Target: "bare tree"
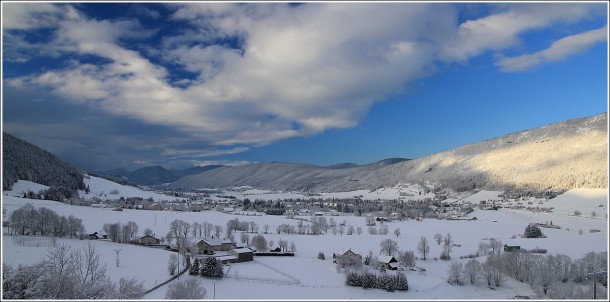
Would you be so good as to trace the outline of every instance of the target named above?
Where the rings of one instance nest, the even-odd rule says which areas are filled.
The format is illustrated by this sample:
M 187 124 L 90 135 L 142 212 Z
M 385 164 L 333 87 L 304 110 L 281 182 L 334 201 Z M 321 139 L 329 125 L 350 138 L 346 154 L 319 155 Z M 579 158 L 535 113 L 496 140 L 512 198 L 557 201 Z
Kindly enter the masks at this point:
M 288 247 L 288 242 L 285 240 L 280 239 L 278 244 L 282 251 L 287 251 Z
M 501 251 L 503 246 L 502 241 L 496 240 L 495 238 L 491 238 L 489 241 L 489 246 L 492 250 L 492 254 L 495 254 L 500 255 Z
M 394 231 L 394 234 L 397 236 L 395 237 L 399 237 L 401 233 L 400 230 L 400 228 L 396 228 Z
M 357 234 L 360 235 L 362 234 L 362 228 L 358 226 L 356 229 Z
M 199 234 L 201 233 L 201 227 L 200 223 L 196 222 L 193 222 L 192 227 L 192 236 L 196 238 L 199 230 Z
M 415 265 L 415 255 L 413 251 L 406 251 L 402 253 L 400 253 L 400 260 L 403 266 L 406 267 L 414 267 Z
M 454 283 L 459 285 L 463 285 L 461 278 L 462 274 L 463 266 L 461 262 L 455 262 L 455 261 L 450 264 L 449 269 L 449 280 Z
M 216 238 L 220 238 L 220 234 L 222 233 L 223 227 L 219 225 L 215 225 L 214 228 L 214 230 Z
M 95 252 L 95 244 L 88 243 L 83 249 L 83 253 L 77 252 L 72 254 L 73 259 L 70 261 L 74 261 L 75 267 L 76 280 L 78 280 L 77 290 L 80 291 L 79 296 L 84 297 L 88 297 L 89 299 L 102 298 L 106 296 L 105 290 L 111 287 L 110 281 L 106 275 L 106 265 L 100 262 L 99 254 Z
M 202 299 L 206 298 L 207 292 L 203 286 L 201 280 L 190 278 L 183 280 L 178 280 L 170 283 L 166 295 L 165 299 L 178 300 L 186 299 L 191 300 Z
M 470 282 L 471 284 L 475 284 L 478 278 L 481 273 L 481 265 L 479 261 L 475 259 L 470 259 L 464 266 L 464 273 L 466 277 Z
M 422 256 L 423 260 L 426 260 L 426 256 L 429 252 L 430 250 L 430 246 L 427 239 L 423 236 L 422 236 L 417 246 L 417 250 Z
M 434 240 L 436 241 L 437 245 L 440 245 L 442 241 L 443 237 L 442 235 L 437 233 L 437 234 L 434 235 Z
M 117 292 L 114 299 L 130 299 L 128 300 L 142 299 L 146 292 L 143 282 L 140 282 L 133 278 L 128 279 L 128 278 L 121 277 L 118 285 Z
M 267 242 L 264 236 L 262 235 L 256 235 L 252 237 L 251 242 L 252 245 L 257 251 L 262 252 L 266 251 L 267 249 Z
M 253 221 L 252 220 L 249 224 L 249 228 L 251 233 L 253 233 L 258 232 L 258 225 Z
M 212 232 L 213 226 L 211 223 L 208 222 L 204 222 L 202 223 L 204 235 L 206 237 L 210 237 Z
M 296 249 L 297 251 L 295 243 L 291 241 L 290 250 L 292 253 L 296 253 Z
M 386 225 L 382 225 L 379 229 L 379 233 L 382 235 L 387 235 L 389 232 L 389 227 Z
M 269 228 L 270 228 L 268 224 L 265 224 L 263 227 L 265 235 L 266 234 L 267 234 L 269 230 Z
M 480 242 L 478 246 L 478 251 L 479 255 L 486 255 L 489 247 L 487 243 L 483 242 Z
M 491 263 L 486 262 L 481 265 L 481 274 L 486 281 L 487 282 L 487 286 L 492 286 L 493 278 L 493 272 L 495 268 L 491 265 Z
M 390 239 L 386 239 L 380 242 L 380 252 L 389 255 L 394 255 L 398 250 L 398 243 L 395 241 Z
M 153 235 L 153 231 L 149 228 L 146 228 L 144 231 L 144 235 L 146 236 L 150 235 L 151 236 Z
M 175 274 L 178 267 L 178 258 L 176 254 L 171 254 L 169 258 L 168 265 L 168 271 L 170 275 L 174 275 Z

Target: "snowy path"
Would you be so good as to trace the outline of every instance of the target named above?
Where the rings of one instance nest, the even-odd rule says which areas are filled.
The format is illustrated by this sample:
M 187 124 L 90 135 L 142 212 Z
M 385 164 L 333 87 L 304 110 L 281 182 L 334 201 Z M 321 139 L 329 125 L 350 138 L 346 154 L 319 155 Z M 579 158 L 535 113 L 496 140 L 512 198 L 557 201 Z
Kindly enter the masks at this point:
M 146 295 L 160 288 L 174 280 L 178 278 L 182 275 L 184 274 L 190 269 L 191 263 L 190 261 L 187 261 L 187 264 L 184 270 L 177 275 L 172 277 L 166 281 L 160 284 L 145 292 L 145 296 Z

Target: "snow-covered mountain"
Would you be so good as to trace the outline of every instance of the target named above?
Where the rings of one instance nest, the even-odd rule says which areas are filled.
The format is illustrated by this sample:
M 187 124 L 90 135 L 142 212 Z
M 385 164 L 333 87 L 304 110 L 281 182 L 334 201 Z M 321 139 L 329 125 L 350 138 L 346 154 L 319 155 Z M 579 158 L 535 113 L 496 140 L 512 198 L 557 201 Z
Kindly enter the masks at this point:
M 133 171 L 129 171 L 123 168 L 104 171 L 95 171 L 93 174 L 106 177 L 113 181 L 125 181 L 140 185 L 150 186 L 155 185 L 160 185 L 166 183 L 172 182 L 182 177 L 200 173 L 222 167 L 222 165 L 207 165 L 205 166 L 201 166 L 193 167 L 181 170 L 168 170 L 161 166 L 152 166 L 140 168 Z
M 594 116 L 569 120 L 539 128 L 514 133 L 408 161 L 382 161 L 369 165 L 346 167 L 322 167 L 302 164 L 280 163 L 261 163 L 231 167 L 225 167 L 181 178 L 169 185 L 174 188 L 215 188 L 235 186 L 242 186 L 289 191 L 308 191 L 331 192 L 371 189 L 403 183 L 436 183 L 457 191 L 477 189 L 504 190 L 514 188 L 542 191 L 547 190 L 565 191 L 574 188 L 608 188 L 608 125 L 607 112 Z

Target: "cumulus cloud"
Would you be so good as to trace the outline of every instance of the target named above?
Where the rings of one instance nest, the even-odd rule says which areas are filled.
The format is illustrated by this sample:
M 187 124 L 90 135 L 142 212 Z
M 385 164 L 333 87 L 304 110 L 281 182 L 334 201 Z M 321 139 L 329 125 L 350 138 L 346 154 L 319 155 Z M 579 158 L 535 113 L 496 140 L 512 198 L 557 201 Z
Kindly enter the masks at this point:
M 88 106 L 108 113 L 178 130 L 190 139 L 205 144 L 211 148 L 163 148 L 163 156 L 205 156 L 209 154 L 231 154 L 248 150 L 247 146 L 257 146 L 288 138 L 315 135 L 328 129 L 353 127 L 362 120 L 372 105 L 393 94 L 405 92 L 413 81 L 434 73 L 438 62 L 462 62 L 487 51 L 499 51 L 520 44 L 519 35 L 525 31 L 543 28 L 557 22 L 573 22 L 586 17 L 596 7 L 576 4 L 501 5 L 487 15 L 458 24 L 458 7 L 447 3 L 354 3 L 350 4 L 330 3 L 293 6 L 283 3 L 236 4 L 232 3 L 191 3 L 165 7 L 172 11 L 171 16 L 158 16 L 159 11 L 131 10 L 155 18 L 162 18 L 180 30 L 167 34 L 146 28 L 137 21 L 122 19 L 99 20 L 85 17 L 70 5 L 16 4 L 6 5 L 3 25 L 5 30 L 27 30 L 44 27 L 53 28 L 52 40 L 47 45 L 71 58 L 61 66 L 29 75 L 7 79 L 7 86 L 43 88 L 71 103 Z M 561 49 L 575 49 L 562 44 L 579 44 L 568 40 L 543 56 L 548 60 Z M 146 43 L 154 36 L 155 46 Z M 99 58 L 99 62 L 89 62 L 91 57 Z
M 504 58 L 495 63 L 501 70 L 507 72 L 518 72 L 532 69 L 541 64 L 551 62 L 563 60 L 571 56 L 579 54 L 583 52 L 598 43 L 607 41 L 608 29 L 606 25 L 604 27 L 565 37 L 552 43 L 550 47 L 532 54 L 528 54 L 512 57 Z

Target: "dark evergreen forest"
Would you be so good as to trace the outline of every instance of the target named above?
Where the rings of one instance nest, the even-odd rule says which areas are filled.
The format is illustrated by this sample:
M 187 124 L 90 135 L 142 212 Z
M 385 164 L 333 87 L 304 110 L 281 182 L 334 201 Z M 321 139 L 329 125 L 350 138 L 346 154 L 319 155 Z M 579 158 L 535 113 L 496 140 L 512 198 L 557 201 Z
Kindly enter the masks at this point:
M 20 180 L 27 180 L 52 187 L 64 191 L 74 192 L 79 189 L 84 190 L 83 174 L 78 170 L 49 152 L 5 132 L 3 132 L 3 190 L 10 190 L 13 184 Z

